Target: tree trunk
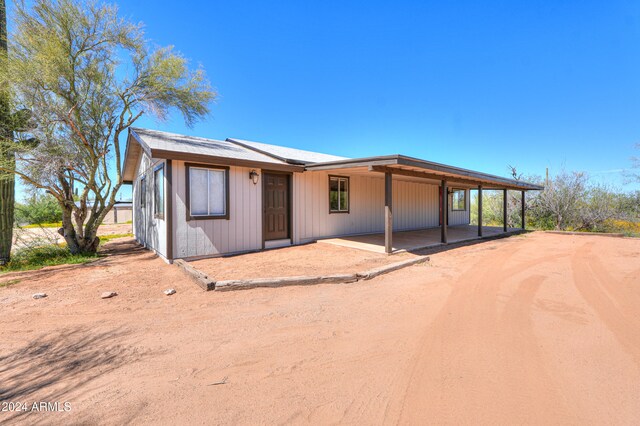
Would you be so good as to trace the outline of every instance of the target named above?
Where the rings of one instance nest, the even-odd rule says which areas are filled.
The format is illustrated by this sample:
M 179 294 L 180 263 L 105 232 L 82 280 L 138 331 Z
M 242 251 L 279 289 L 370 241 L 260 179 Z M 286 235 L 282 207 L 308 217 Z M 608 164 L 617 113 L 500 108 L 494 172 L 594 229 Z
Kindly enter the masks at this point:
M 13 173 L 9 172 L 2 172 L 0 175 L 0 266 L 9 263 L 13 239 L 14 212 L 15 204 L 15 177 Z M 2 160 L 15 167 L 15 156 L 13 151 L 9 146 L 13 140 L 13 134 L 10 124 L 9 101 L 6 94 L 0 97 L 0 127 L 2 128 L 0 136 L 5 147 L 2 154 L 7 158 Z M 4 0 L 0 0 L 0 55 L 7 57 L 7 46 L 6 4 Z
M 73 216 L 73 211 L 69 208 L 63 206 L 63 226 L 60 230 L 60 232 L 65 239 L 69 251 L 73 254 L 96 254 L 99 246 L 99 239 L 97 236 L 97 228 L 88 230 L 84 235 L 79 234 L 75 229 L 72 218 Z

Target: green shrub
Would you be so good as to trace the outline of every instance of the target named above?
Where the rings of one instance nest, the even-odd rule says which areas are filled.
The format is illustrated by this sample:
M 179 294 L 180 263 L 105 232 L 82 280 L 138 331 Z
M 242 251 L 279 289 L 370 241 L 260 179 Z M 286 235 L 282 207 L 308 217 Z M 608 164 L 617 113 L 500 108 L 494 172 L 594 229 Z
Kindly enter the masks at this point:
M 12 255 L 10 263 L 4 267 L 0 268 L 0 272 L 5 272 L 27 270 L 39 269 L 43 267 L 65 264 L 76 264 L 85 263 L 96 259 L 98 255 L 74 255 L 70 253 L 66 246 L 62 245 L 44 245 L 46 246 L 23 248 L 18 250 Z
M 35 194 L 23 203 L 16 203 L 15 212 L 15 219 L 16 223 L 21 225 L 53 223 L 61 222 L 62 218 L 62 210 L 56 199 L 52 196 L 47 194 Z

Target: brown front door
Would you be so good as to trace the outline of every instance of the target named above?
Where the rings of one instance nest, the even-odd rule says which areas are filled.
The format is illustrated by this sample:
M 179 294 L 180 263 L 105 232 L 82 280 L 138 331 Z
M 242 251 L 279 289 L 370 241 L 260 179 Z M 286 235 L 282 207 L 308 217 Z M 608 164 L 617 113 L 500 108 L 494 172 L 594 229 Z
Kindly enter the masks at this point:
M 285 174 L 267 173 L 263 173 L 264 185 L 263 199 L 264 211 L 264 241 L 290 238 L 289 231 L 289 216 L 290 212 L 289 187 L 289 175 Z

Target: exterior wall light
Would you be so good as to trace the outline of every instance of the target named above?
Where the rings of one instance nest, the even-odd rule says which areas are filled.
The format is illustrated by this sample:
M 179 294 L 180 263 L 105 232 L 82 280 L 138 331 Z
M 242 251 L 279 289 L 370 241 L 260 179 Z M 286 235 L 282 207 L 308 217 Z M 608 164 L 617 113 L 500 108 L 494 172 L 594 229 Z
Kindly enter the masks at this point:
M 255 186 L 258 182 L 259 178 L 259 174 L 257 173 L 255 169 L 249 173 L 249 177 L 250 179 L 253 183 Z

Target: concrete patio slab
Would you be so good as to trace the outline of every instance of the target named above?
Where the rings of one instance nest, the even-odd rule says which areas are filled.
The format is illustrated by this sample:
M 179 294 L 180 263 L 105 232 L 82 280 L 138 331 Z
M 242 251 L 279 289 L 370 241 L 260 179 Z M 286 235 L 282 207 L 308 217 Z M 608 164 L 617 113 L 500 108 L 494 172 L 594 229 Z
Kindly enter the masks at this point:
M 442 245 L 441 240 L 441 231 L 439 227 L 425 229 L 412 231 L 399 231 L 393 233 L 393 253 L 412 251 L 420 249 L 435 247 Z M 478 227 L 473 225 L 448 226 L 448 244 L 495 237 L 499 235 L 510 235 L 522 232 L 521 228 L 510 228 L 505 234 L 502 227 L 483 226 L 483 237 L 478 237 Z M 346 237 L 318 240 L 318 243 L 329 244 L 380 253 L 385 253 L 385 248 L 384 233 L 376 233 Z

